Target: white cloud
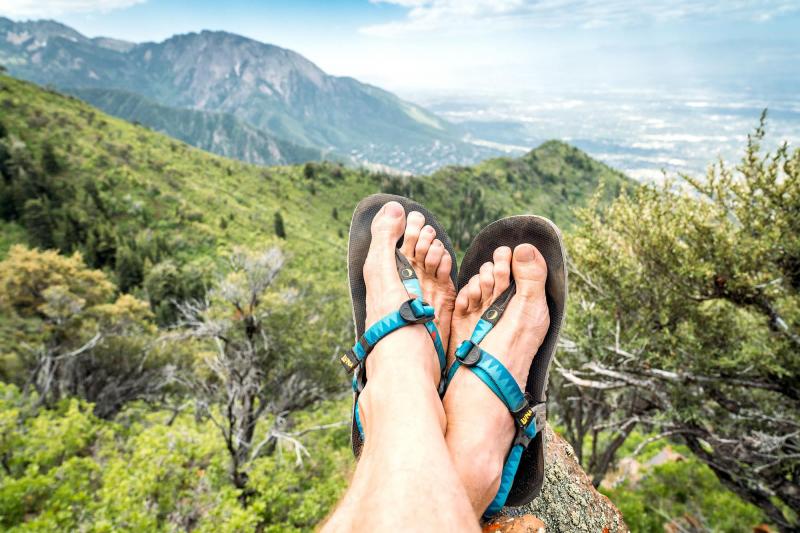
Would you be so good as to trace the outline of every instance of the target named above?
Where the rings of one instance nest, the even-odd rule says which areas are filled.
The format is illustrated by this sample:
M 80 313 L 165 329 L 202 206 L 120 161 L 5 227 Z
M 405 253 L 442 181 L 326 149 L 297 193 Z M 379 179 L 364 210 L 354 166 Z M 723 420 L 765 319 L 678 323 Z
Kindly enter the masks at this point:
M 800 2 L 789 0 L 656 0 L 648 1 L 622 0 L 369 0 L 376 4 L 391 4 L 408 9 L 405 19 L 363 27 L 359 30 L 364 34 L 389 37 L 412 33 L 465 29 L 474 30 L 494 30 L 521 27 L 560 27 L 569 25 L 586 28 L 593 28 L 617 25 L 630 25 L 647 21 L 662 21 L 713 16 L 719 16 L 765 22 L 777 15 L 800 10 Z
M 0 5 L 0 15 L 15 17 L 45 17 L 50 18 L 71 13 L 106 12 L 125 8 L 145 2 L 147 0 L 1 0 Z

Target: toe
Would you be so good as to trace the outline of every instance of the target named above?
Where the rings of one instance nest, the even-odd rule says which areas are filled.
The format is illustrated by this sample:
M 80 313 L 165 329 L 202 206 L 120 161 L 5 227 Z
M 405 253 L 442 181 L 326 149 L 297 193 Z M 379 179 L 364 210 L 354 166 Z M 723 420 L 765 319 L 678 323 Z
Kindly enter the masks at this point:
M 445 252 L 443 244 L 439 239 L 435 239 L 430 247 L 426 256 L 424 264 L 426 273 L 434 277 L 435 275 Z
M 441 260 L 438 268 L 436 274 L 437 281 L 441 283 L 445 283 L 449 281 L 452 268 L 452 258 L 450 254 L 447 250 L 444 250 L 443 256 Z
M 489 262 L 485 262 L 481 267 L 479 271 L 479 277 L 481 293 L 481 298 L 483 302 L 488 302 L 491 300 L 493 292 L 494 284 L 493 267 L 494 269 L 493 263 Z
M 402 205 L 397 202 L 392 201 L 384 205 L 374 218 L 371 225 L 372 238 L 371 247 L 384 247 L 393 251 L 403 231 L 405 220 L 405 213 Z
M 519 245 L 514 249 L 512 261 L 512 271 L 517 287 L 516 293 L 527 297 L 536 297 L 544 293 L 544 286 L 547 276 L 547 266 L 543 257 L 539 251 L 532 245 L 527 243 Z
M 425 225 L 422 229 L 415 248 L 415 252 L 413 256 L 418 264 L 424 264 L 425 256 L 426 256 L 431 245 L 436 236 L 434 228 L 429 225 Z
M 425 217 L 419 211 L 413 211 L 407 215 L 406 227 L 401 250 L 404 256 L 410 259 L 414 257 L 416 245 L 418 241 L 421 230 L 425 222 Z
M 470 311 L 480 309 L 481 303 L 481 291 L 479 275 L 474 275 L 470 280 L 466 288 L 469 301 L 469 307 Z
M 459 314 L 463 315 L 467 313 L 469 308 L 469 304 L 468 287 L 464 287 L 461 291 L 458 292 L 455 303 L 455 312 Z
M 512 251 L 510 247 L 504 246 L 496 249 L 493 255 L 494 265 L 493 273 L 494 275 L 494 290 L 493 297 L 498 297 L 501 293 L 507 289 L 510 283 Z

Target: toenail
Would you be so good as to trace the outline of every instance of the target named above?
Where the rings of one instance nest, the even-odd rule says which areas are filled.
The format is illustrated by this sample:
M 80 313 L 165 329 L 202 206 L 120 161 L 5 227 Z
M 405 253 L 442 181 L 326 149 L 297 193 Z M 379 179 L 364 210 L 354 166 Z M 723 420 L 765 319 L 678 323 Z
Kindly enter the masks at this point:
M 389 202 L 384 207 L 386 215 L 392 218 L 398 218 L 402 216 L 404 212 L 403 207 L 399 203 L 395 202 Z
M 535 258 L 535 248 L 531 245 L 521 245 L 515 249 L 515 253 L 516 259 L 522 261 L 533 261 Z
M 432 227 L 428 226 L 425 229 L 425 231 L 428 233 L 433 233 L 434 231 L 434 229 Z

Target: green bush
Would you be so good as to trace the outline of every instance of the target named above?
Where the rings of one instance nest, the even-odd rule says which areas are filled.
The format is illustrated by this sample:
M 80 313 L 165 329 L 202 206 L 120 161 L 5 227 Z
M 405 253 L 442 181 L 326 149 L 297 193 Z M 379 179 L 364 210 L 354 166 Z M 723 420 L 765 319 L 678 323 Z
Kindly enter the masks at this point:
M 767 521 L 760 509 L 743 501 L 723 486 L 711 469 L 692 456 L 687 447 L 672 445 L 675 451 L 681 454 L 684 459 L 655 466 L 645 472 L 642 478 L 634 485 L 629 480 L 612 489 L 601 489 L 619 508 L 632 531 L 662 533 L 670 521 L 693 520 L 709 531 L 730 532 L 748 531 L 757 525 Z M 642 463 L 666 447 L 667 443 L 662 441 L 659 445 L 651 445 L 649 451 L 638 458 Z M 629 449 L 644 437 L 635 433 L 627 444 Z

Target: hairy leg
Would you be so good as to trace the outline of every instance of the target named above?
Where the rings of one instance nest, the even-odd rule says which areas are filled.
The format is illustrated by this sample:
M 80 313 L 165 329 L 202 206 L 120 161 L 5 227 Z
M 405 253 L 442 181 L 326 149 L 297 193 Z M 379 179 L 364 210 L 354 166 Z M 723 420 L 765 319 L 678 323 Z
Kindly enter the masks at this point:
M 437 393 L 439 369 L 432 343 L 422 325 L 401 328 L 380 341 L 367 359 L 368 383 L 360 397 L 365 435 L 365 444 L 350 487 L 337 508 L 322 529 L 326 531 L 410 531 L 431 530 L 479 531 L 478 524 L 464 488 L 452 462 L 444 437 L 445 423 L 443 407 Z M 405 229 L 405 214 L 400 204 L 390 201 L 376 216 L 372 225 L 372 242 L 364 270 L 367 289 L 367 327 L 409 299 L 394 266 L 394 248 Z

